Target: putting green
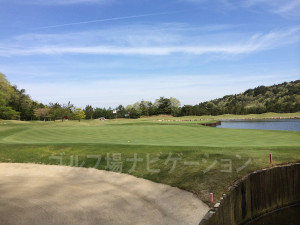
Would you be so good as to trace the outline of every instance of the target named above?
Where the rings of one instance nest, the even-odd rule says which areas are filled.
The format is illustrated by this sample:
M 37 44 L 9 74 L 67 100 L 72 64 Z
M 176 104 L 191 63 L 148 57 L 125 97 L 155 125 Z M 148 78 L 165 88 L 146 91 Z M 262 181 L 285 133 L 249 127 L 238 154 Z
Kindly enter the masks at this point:
M 95 143 L 118 144 L 143 145 L 176 146 L 210 146 L 214 147 L 235 146 L 299 146 L 300 132 L 276 131 L 252 130 L 221 129 L 196 125 L 187 126 L 183 125 L 173 125 L 149 124 L 145 125 L 125 124 L 120 125 L 108 124 L 109 125 L 91 126 L 40 126 L 36 125 L 32 126 L 24 126 L 20 125 L 19 127 L 14 126 L 10 128 L 0 128 L 2 135 L 0 141 L 3 143 L 26 143 L 30 144 L 39 143 Z

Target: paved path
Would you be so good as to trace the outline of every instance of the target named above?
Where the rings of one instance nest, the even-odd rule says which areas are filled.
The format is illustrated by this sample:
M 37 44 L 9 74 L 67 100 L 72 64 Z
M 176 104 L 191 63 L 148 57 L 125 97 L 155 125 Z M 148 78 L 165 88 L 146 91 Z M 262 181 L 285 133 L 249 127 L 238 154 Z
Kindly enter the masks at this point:
M 170 186 L 159 184 L 146 180 L 127 175 L 92 169 L 29 164 L 20 164 L 0 163 L 0 225 L 96 225 L 96 224 L 107 225 L 197 225 L 208 210 L 208 206 L 192 194 Z

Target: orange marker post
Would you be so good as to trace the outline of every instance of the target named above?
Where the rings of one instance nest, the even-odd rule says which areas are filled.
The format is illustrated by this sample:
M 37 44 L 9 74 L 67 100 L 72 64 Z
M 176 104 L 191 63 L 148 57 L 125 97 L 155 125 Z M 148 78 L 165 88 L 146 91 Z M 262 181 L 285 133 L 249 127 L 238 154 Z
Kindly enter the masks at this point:
M 213 193 L 210 193 L 210 202 L 212 205 L 213 201 Z
M 270 154 L 270 163 L 272 166 L 273 163 L 272 154 Z

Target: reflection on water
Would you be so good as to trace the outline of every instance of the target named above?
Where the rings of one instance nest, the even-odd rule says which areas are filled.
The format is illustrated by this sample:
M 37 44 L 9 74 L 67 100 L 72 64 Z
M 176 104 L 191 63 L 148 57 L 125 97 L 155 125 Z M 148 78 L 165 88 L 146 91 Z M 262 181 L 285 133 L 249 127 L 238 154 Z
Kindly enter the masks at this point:
M 267 215 L 261 218 L 256 221 L 246 224 L 249 225 L 299 225 L 300 223 L 300 205 L 292 207 L 286 209 L 275 212 Z
M 253 129 L 274 130 L 279 130 L 296 131 L 300 131 L 300 119 L 267 119 L 263 120 L 230 120 L 222 121 L 221 125 L 216 127 L 223 128 L 227 128 L 246 129 Z

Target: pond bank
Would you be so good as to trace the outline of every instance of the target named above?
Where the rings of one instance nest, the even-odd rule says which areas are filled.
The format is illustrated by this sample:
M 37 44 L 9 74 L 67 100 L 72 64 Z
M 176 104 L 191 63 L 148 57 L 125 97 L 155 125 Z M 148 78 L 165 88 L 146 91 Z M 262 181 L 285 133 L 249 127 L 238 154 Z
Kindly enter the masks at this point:
M 273 120 L 288 119 L 300 119 L 300 117 L 268 117 L 264 118 L 232 118 L 220 119 L 221 121 L 225 121 L 240 120 Z
M 183 120 L 177 119 L 163 119 L 157 120 L 155 121 L 162 122 L 187 122 L 204 121 L 212 120 L 223 121 L 240 120 L 259 120 L 276 119 L 300 119 L 300 117 L 299 116 L 295 116 L 293 117 L 272 117 L 254 118 L 255 117 L 251 118 L 244 117 L 242 118 L 223 118 L 225 119 L 219 118 L 212 118 L 194 119 L 181 119 Z

